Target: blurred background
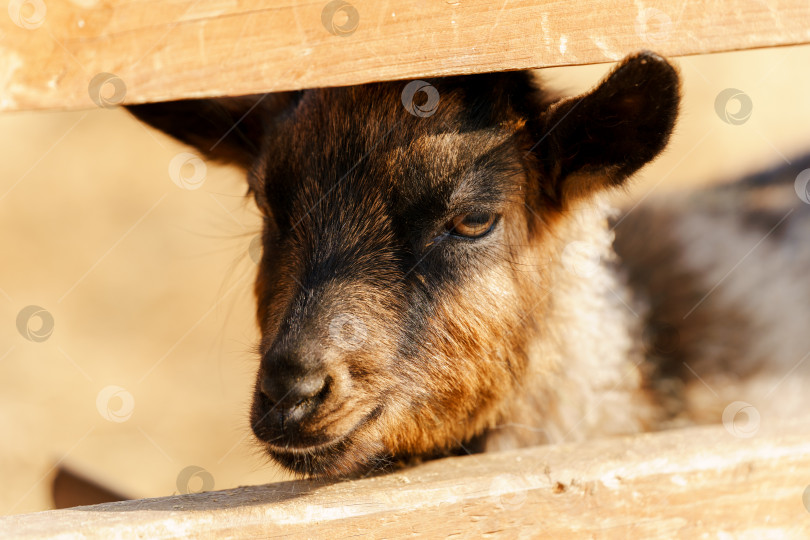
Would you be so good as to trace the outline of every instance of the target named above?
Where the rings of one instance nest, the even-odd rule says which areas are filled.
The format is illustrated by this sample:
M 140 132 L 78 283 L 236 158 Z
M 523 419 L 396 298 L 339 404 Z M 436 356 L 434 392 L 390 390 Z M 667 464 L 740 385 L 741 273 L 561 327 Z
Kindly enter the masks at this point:
M 258 336 L 253 320 L 252 283 L 256 269 L 251 242 L 259 231 L 259 213 L 245 195 L 245 183 L 239 171 L 210 163 L 186 164 L 183 175 L 194 180 L 182 187 L 173 182 L 168 170 L 173 159 L 187 148 L 140 124 L 121 109 L 0 114 L 0 484 L 0 514 L 19 513 L 52 508 L 51 485 L 60 467 L 67 467 L 128 497 L 147 497 L 276 481 L 286 476 L 261 456 L 251 437 L 247 416 L 257 359 L 251 352 Z M 636 198 L 728 180 L 764 167 L 791 163 L 798 154 L 810 151 L 810 45 L 677 58 L 684 81 L 684 101 L 676 132 L 665 154 L 639 174 L 629 196 Z M 609 64 L 542 70 L 550 86 L 572 93 L 584 91 L 608 72 Z M 717 114 L 716 97 L 730 87 L 750 97 L 751 115 L 744 109 L 745 99 L 730 99 Z

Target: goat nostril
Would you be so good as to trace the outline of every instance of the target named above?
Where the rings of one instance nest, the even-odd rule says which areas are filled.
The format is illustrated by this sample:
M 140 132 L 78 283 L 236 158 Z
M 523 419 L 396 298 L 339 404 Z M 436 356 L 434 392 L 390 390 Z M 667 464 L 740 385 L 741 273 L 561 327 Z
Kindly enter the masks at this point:
M 323 393 L 328 385 L 328 381 L 329 377 L 321 376 L 312 376 L 303 379 L 295 383 L 295 392 L 298 396 L 300 401 L 309 400 L 317 397 Z
M 316 405 L 326 398 L 332 377 L 320 374 L 308 374 L 302 377 L 289 378 L 266 375 L 262 378 L 260 388 L 262 393 L 274 404 L 280 404 L 282 408 L 291 408 L 308 401 L 312 405 Z
M 277 386 L 271 377 L 267 375 L 264 375 L 261 380 L 260 389 L 262 393 L 269 399 L 274 402 L 278 401 L 277 396 Z

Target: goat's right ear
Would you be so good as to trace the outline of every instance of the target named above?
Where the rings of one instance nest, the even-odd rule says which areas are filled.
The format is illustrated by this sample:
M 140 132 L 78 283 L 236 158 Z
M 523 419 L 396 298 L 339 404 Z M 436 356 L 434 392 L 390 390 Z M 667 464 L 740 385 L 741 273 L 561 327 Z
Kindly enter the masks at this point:
M 622 185 L 629 176 L 658 155 L 667 143 L 676 120 L 680 98 L 680 86 L 677 71 L 664 58 L 647 51 L 626 57 L 596 88 L 580 96 L 555 102 L 543 114 L 535 128 L 536 143 L 532 148 L 540 162 L 547 181 L 543 186 L 546 196 L 556 204 L 562 206 L 573 200 L 586 197 L 595 192 L 609 187 Z
M 129 112 L 142 121 L 182 142 L 194 147 L 209 159 L 235 164 L 246 169 L 250 168 L 261 150 L 261 140 L 274 116 L 296 101 L 297 92 L 279 93 L 220 98 L 184 100 L 125 106 Z

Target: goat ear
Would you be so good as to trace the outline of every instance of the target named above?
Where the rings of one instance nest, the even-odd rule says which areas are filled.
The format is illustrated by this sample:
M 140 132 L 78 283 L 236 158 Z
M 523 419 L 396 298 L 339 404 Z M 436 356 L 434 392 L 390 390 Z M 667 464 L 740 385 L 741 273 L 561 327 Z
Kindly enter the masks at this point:
M 274 115 L 280 112 L 295 100 L 297 92 L 280 93 L 221 98 L 184 100 L 126 106 L 130 113 L 147 124 L 195 148 L 208 158 L 237 165 L 247 169 L 253 164 L 261 149 L 261 140 Z
M 665 146 L 673 129 L 680 99 L 679 78 L 675 69 L 664 58 L 646 51 L 625 58 L 597 87 L 585 94 L 555 102 L 541 115 L 534 134 L 540 142 L 535 145 L 534 151 L 546 176 L 551 182 L 543 186 L 549 197 L 560 205 L 584 197 L 603 187 L 622 185 L 629 176 L 655 157 Z

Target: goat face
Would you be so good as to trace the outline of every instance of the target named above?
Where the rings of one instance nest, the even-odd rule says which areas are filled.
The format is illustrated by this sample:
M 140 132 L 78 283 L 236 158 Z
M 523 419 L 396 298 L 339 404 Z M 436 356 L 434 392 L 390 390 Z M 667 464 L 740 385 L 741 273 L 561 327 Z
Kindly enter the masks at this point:
M 663 149 L 673 125 L 678 105 L 678 78 L 671 66 L 656 54 L 644 53 L 627 58 L 595 90 L 578 98 L 555 100 L 534 85 L 528 72 L 452 77 L 409 85 L 397 82 L 229 99 L 188 101 L 130 107 L 136 116 L 203 151 L 208 157 L 236 162 L 248 170 L 249 187 L 264 217 L 263 251 L 255 288 L 262 339 L 251 417 L 252 429 L 271 457 L 294 472 L 334 476 L 368 471 L 401 460 L 446 454 L 464 446 L 507 415 L 511 399 L 522 392 L 532 341 L 541 338 L 547 290 L 554 285 L 549 263 L 559 256 L 554 226 L 572 202 L 623 180 Z

